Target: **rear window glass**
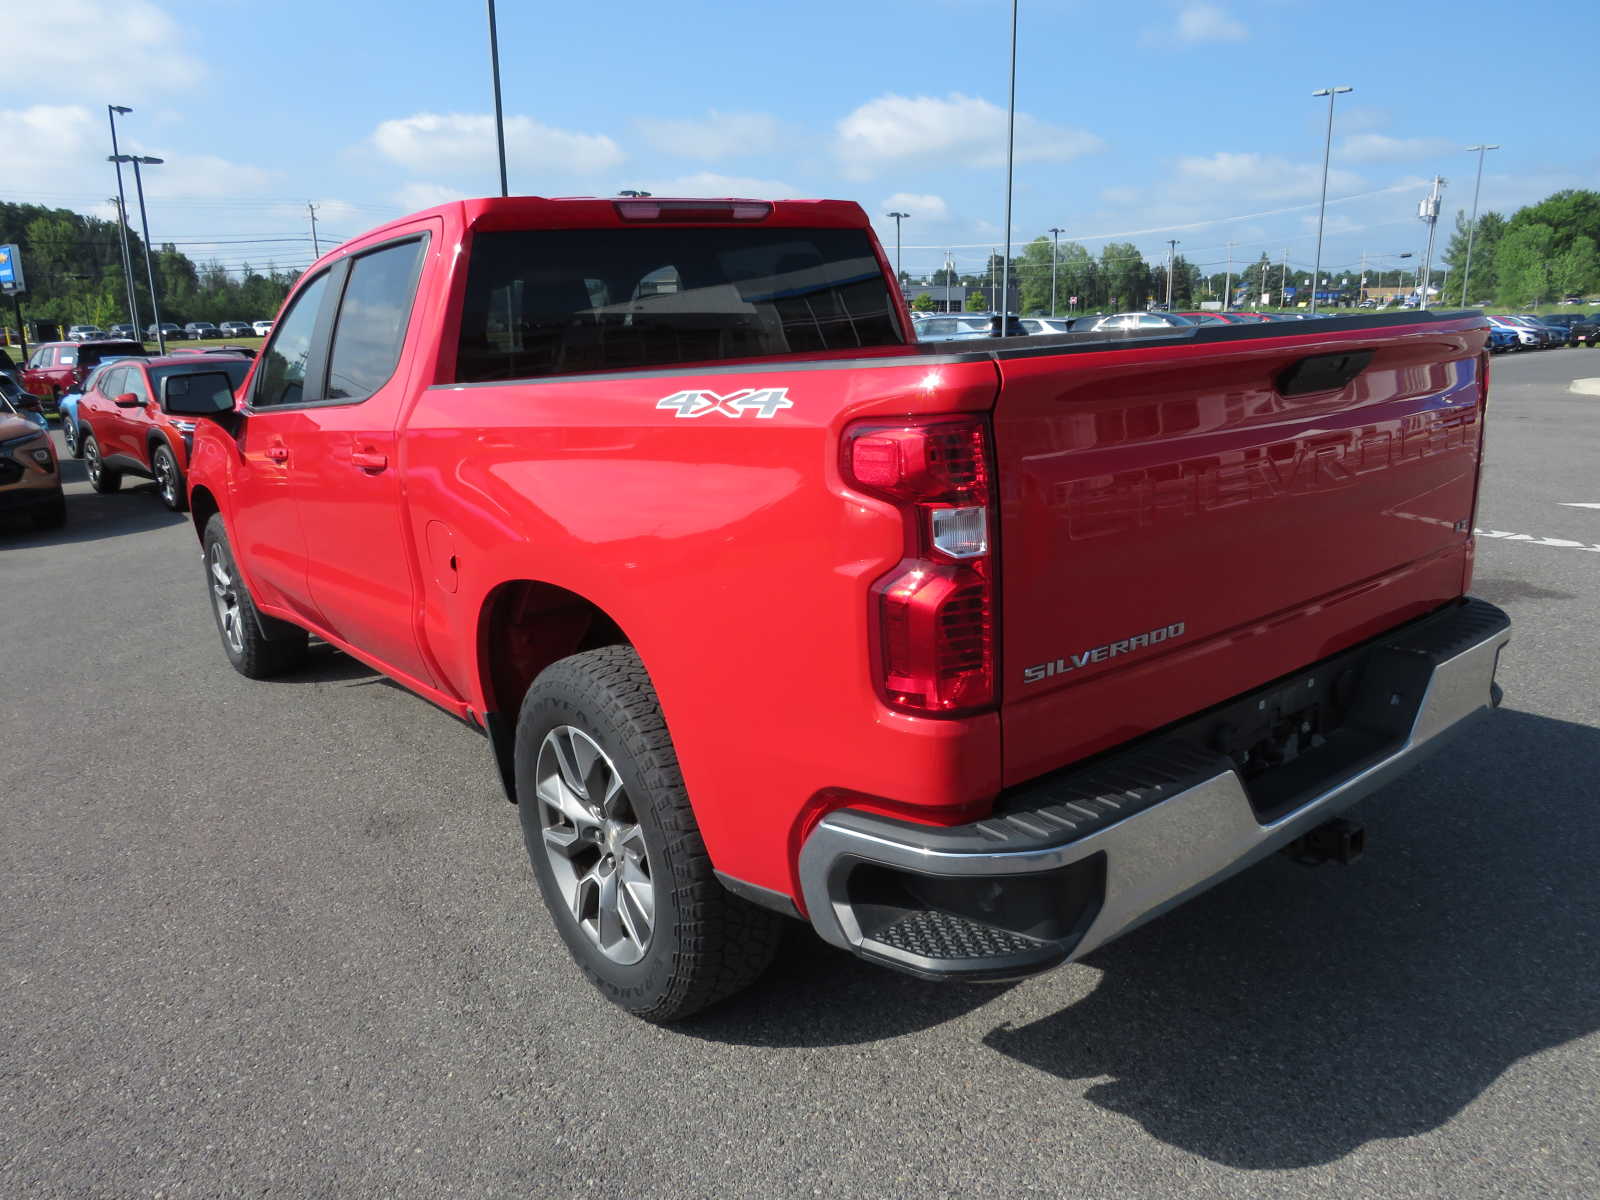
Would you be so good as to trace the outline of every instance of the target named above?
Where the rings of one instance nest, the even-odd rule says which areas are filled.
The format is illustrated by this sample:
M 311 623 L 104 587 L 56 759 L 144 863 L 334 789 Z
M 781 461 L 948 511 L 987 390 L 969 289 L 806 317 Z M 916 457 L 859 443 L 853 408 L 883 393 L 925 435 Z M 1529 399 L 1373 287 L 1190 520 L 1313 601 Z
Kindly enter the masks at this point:
M 220 371 L 226 373 L 235 392 L 242 385 L 251 365 L 248 360 L 225 360 L 208 357 L 203 360 L 203 365 L 192 368 L 187 366 L 173 366 L 152 369 L 150 373 L 156 386 L 160 388 L 165 380 L 179 375 L 214 374 Z
M 885 279 L 864 230 L 663 228 L 651 229 L 479 233 L 473 241 L 457 366 L 457 380 L 467 382 L 903 344 Z
M 82 347 L 79 353 L 80 363 L 85 366 L 96 364 L 107 358 L 118 357 L 148 356 L 148 352 L 142 344 L 134 341 L 116 342 L 107 341 L 94 345 Z

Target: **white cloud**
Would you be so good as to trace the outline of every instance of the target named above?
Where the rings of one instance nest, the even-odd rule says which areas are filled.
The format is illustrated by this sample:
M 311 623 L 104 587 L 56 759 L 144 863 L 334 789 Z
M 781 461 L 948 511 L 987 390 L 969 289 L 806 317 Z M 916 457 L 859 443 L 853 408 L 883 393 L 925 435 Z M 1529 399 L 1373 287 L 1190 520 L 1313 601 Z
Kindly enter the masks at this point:
M 416 170 L 478 172 L 490 179 L 497 158 L 493 117 L 488 114 L 438 114 L 424 112 L 379 123 L 371 138 L 378 152 L 394 163 Z M 524 116 L 512 116 L 505 119 L 507 159 L 521 170 L 568 171 L 587 174 L 614 168 L 625 158 L 617 143 L 606 135 L 571 132 L 547 126 Z
M 945 221 L 949 219 L 950 212 L 946 201 L 939 195 L 898 192 L 883 200 L 881 206 L 884 212 L 897 211 L 905 212 L 910 218 L 928 221 Z
M 148 0 L 53 0 L 49 3 L 18 2 L 7 5 L 6 84 L 21 93 L 31 89 L 59 90 L 66 82 L 90 85 L 94 91 L 111 90 L 108 99 L 123 103 L 144 96 L 183 90 L 205 75 L 204 64 L 185 50 L 183 26 Z
M 1262 202 L 1283 202 L 1317 197 L 1321 187 L 1321 163 L 1293 163 L 1280 157 L 1253 153 L 1219 152 L 1208 157 L 1188 156 L 1177 160 L 1173 185 L 1178 196 L 1211 194 L 1230 200 L 1236 208 L 1255 209 Z M 1363 186 L 1362 178 L 1352 172 L 1333 168 L 1327 177 L 1330 196 L 1357 191 Z
M 915 162 L 973 167 L 995 167 L 1005 162 L 1006 111 L 982 98 L 953 93 L 946 98 L 886 94 L 861 105 L 837 123 L 836 151 L 848 177 L 867 179 L 885 167 Z M 1102 148 L 1101 139 L 1085 131 L 1046 123 L 1026 113 L 1016 114 L 1016 161 L 1065 161 Z
M 779 140 L 779 123 L 772 115 L 757 113 L 727 113 L 711 110 L 704 119 L 673 119 L 643 118 L 636 123 L 654 150 L 687 158 L 714 160 L 767 151 L 777 147 Z
M 468 193 L 441 184 L 417 181 L 405 184 L 393 194 L 394 202 L 409 212 L 433 207 L 453 201 L 469 198 Z
M 1344 138 L 1335 153 L 1340 160 L 1362 163 L 1403 162 L 1445 155 L 1455 148 L 1455 142 L 1441 138 L 1397 138 L 1377 133 L 1360 133 Z
M 1242 23 L 1230 16 L 1219 6 L 1207 3 L 1191 3 L 1185 5 L 1178 14 L 1176 35 L 1180 41 L 1191 44 L 1243 40 L 1248 36 L 1248 31 Z
M 727 175 L 710 172 L 701 172 L 671 179 L 646 179 L 641 186 L 658 197 L 711 198 L 790 199 L 813 195 L 784 181 Z

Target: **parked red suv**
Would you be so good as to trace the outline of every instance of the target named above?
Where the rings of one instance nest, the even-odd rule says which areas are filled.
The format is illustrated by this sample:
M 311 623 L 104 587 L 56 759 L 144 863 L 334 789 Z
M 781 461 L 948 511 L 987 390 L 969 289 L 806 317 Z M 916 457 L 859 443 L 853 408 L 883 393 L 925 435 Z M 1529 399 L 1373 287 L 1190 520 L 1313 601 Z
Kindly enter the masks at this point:
M 21 383 L 25 390 L 46 400 L 48 407 L 53 407 L 62 395 L 79 390 L 90 370 L 107 356 L 143 356 L 149 353 L 142 343 L 132 340 L 99 340 L 88 342 L 60 341 L 38 344 L 23 370 Z
M 126 473 L 155 479 L 163 502 L 173 511 L 185 511 L 188 506 L 186 476 L 194 420 L 168 415 L 165 403 L 177 380 L 186 392 L 191 382 L 203 377 L 214 380 L 219 372 L 227 377 L 230 392 L 243 382 L 251 363 L 245 357 L 192 356 L 126 360 L 99 373 L 78 404 L 78 440 L 92 486 L 99 493 L 117 492 Z

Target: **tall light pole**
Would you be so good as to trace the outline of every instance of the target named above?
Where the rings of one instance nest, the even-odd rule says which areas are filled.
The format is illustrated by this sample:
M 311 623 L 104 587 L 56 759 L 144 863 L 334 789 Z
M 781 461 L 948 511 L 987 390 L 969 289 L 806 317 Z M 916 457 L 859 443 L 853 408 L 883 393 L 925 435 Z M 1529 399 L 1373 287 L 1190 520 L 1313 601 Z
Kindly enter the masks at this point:
M 118 114 L 125 115 L 133 111 L 130 107 L 108 104 L 107 108 L 118 186 L 118 219 L 121 256 L 130 320 L 134 328 L 135 340 L 141 340 L 134 285 L 132 279 L 132 265 L 127 233 L 125 193 L 121 169 L 115 119 Z
M 1324 228 L 1327 185 L 1331 152 L 1331 139 L 1333 124 L 1334 101 L 1337 94 L 1352 92 L 1354 88 L 1347 86 L 1318 89 L 1312 94 L 1314 98 L 1328 96 L 1328 112 L 1325 144 L 1314 268 L 1312 275 L 1310 310 L 1313 315 L 1317 310 L 1317 293 Z
M 1055 317 L 1057 313 L 1057 274 L 1059 243 L 1059 236 L 1062 230 L 1056 227 L 1051 227 L 1048 232 L 1052 234 L 1053 239 L 1052 256 L 1051 297 L 1051 316 Z
M 901 221 L 909 218 L 910 214 L 904 212 L 894 211 L 885 215 L 894 219 L 896 223 L 896 258 L 895 262 L 897 285 L 903 289 L 903 273 L 901 261 Z
M 165 161 L 158 157 L 130 155 L 110 155 L 110 161 L 127 162 L 133 164 L 136 186 L 136 192 L 139 205 L 145 258 L 152 307 L 153 321 L 156 329 L 159 353 L 166 354 L 164 335 L 161 323 L 150 245 L 146 207 L 142 189 L 141 165 L 158 165 Z
M 500 192 L 502 197 L 509 196 L 507 171 L 497 32 L 495 0 L 487 0 L 487 7 L 496 132 L 499 164 Z
M 1180 243 L 1175 239 L 1169 239 L 1169 253 L 1167 275 L 1166 302 L 1165 309 L 1170 313 L 1172 305 L 1175 257 L 1175 246 Z
M 1005 209 L 1005 247 L 1001 277 L 1002 299 L 999 307 L 1000 319 L 996 332 L 997 336 L 1004 337 L 1008 335 L 1009 295 L 1009 263 L 1012 240 L 1012 198 L 1015 109 L 1017 28 L 1019 0 L 1012 0 L 1011 11 L 1009 100 L 1007 120 L 1006 190 Z
M 1234 242 L 1230 240 L 1227 244 L 1228 256 L 1228 262 L 1222 300 L 1222 310 L 1231 310 L 1231 278 Z
M 1468 288 L 1475 230 L 1478 212 L 1479 199 L 1485 152 L 1500 149 L 1499 145 L 1480 144 L 1476 146 L 1466 148 L 1467 152 L 1477 152 L 1478 162 L 1471 218 L 1462 286 L 1462 296 L 1461 303 L 1464 308 L 1468 302 Z

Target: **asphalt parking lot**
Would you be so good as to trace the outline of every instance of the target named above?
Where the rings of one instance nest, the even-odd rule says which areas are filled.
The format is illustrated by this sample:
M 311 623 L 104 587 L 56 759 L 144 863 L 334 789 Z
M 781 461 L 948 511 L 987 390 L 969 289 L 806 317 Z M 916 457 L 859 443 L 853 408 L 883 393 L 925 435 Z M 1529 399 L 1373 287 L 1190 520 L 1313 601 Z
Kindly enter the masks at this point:
M 690 1023 L 666 1030 L 630 1020 L 584 984 L 542 913 L 516 827 L 481 737 L 337 653 L 282 681 L 252 684 L 230 670 L 216 642 L 192 531 L 145 487 L 98 497 L 69 460 L 69 526 L 55 534 L 0 528 L 4 678 L 0 748 L 0 1195 L 1009 1196 L 1600 1195 L 1600 636 L 1600 397 L 1569 392 L 1573 377 L 1600 376 L 1600 353 L 1563 350 L 1496 359 L 1475 592 L 1510 611 L 1517 630 L 1500 672 L 1507 703 L 1481 733 L 1363 805 L 1369 850 L 1356 866 L 1309 869 L 1275 858 L 1076 965 L 1011 987 L 935 987 L 856 962 L 795 927 L 781 962 L 757 988 Z

